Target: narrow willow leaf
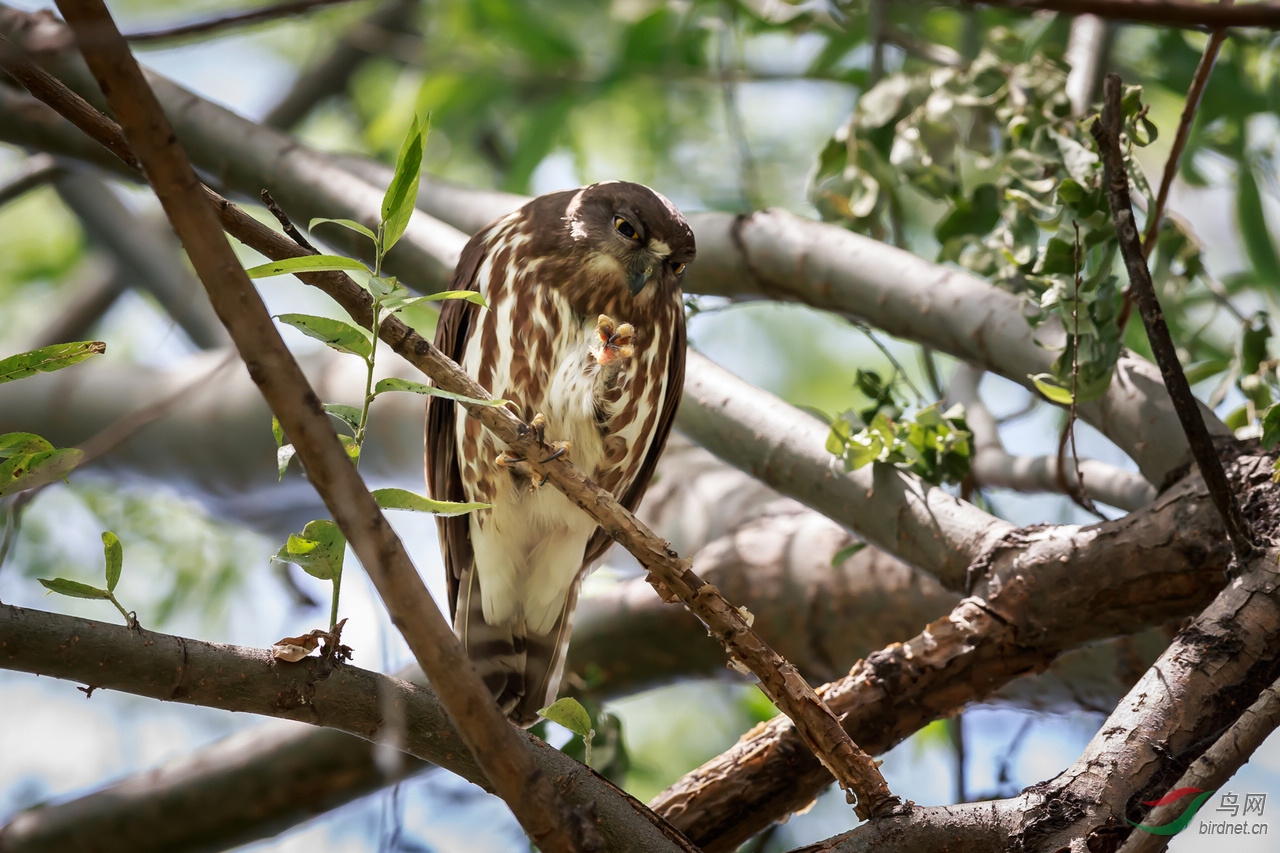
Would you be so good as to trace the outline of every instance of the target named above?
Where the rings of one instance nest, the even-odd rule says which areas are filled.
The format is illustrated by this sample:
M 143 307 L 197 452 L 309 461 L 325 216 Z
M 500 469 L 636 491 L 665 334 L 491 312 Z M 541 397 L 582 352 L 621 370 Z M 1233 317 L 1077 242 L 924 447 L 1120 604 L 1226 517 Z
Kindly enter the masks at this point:
M 405 510 L 430 513 L 447 517 L 465 514 L 475 510 L 491 508 L 488 503 L 437 501 L 401 488 L 383 488 L 372 491 L 372 494 L 380 507 L 385 510 Z
M 281 447 L 284 442 L 284 435 L 282 427 L 277 418 L 273 416 L 272 419 L 272 432 L 277 448 Z
M 562 726 L 572 732 L 585 738 L 589 736 L 592 730 L 590 716 L 580 702 L 570 697 L 565 697 L 558 700 L 549 706 L 538 711 L 539 715 Z
M 358 260 L 339 255 L 308 255 L 274 261 L 247 269 L 246 273 L 252 279 L 307 272 L 336 271 L 358 271 L 369 272 L 368 268 Z
M 424 123 L 416 115 L 398 156 L 394 175 L 385 194 L 381 209 L 382 221 L 383 253 L 389 252 L 405 231 L 416 203 L 424 142 L 429 123 Z
M 1280 257 L 1271 238 L 1263 210 L 1258 184 L 1251 165 L 1247 163 L 1241 163 L 1237 171 L 1237 220 L 1239 224 L 1241 237 L 1249 259 L 1264 287 L 1273 291 L 1280 289 Z
M 329 223 L 338 225 L 349 230 L 359 233 L 367 237 L 376 244 L 377 238 L 374 232 L 367 227 L 350 219 L 317 217 L 311 220 L 308 226 L 308 230 L 314 231 L 317 225 Z
M 0 360 L 0 384 L 30 376 L 40 372 L 52 372 L 77 363 L 95 355 L 105 353 L 106 343 L 95 341 L 87 341 L 54 345 L 14 355 Z
M 122 546 L 117 536 L 109 531 L 104 531 L 101 535 L 104 548 L 106 582 L 108 591 L 113 592 L 120 578 L 122 569 Z
M 76 598 L 96 600 L 110 600 L 110 593 L 106 590 L 100 589 L 86 584 L 62 578 L 47 579 L 39 578 L 39 582 L 47 589 L 52 592 Z
M 292 444 L 284 444 L 278 448 L 276 458 L 278 470 L 279 480 L 282 480 L 292 459 L 296 454 L 296 450 Z
M 272 559 L 279 562 L 288 562 L 297 565 L 307 573 L 321 580 L 332 580 L 341 576 L 346 541 L 334 522 L 329 520 L 316 520 L 308 522 L 301 534 L 291 534 L 286 543 Z
M 53 445 L 42 437 L 29 433 L 16 432 L 0 435 L 0 460 L 22 454 L 33 454 L 53 450 Z
M 32 454 L 21 454 L 10 457 L 0 466 L 0 497 L 39 487 L 63 478 L 82 461 L 83 451 L 73 448 L 64 448 Z
M 866 542 L 857 542 L 853 544 L 841 549 L 834 554 L 831 560 L 832 567 L 839 567 L 844 561 L 853 556 L 866 547 Z
M 361 414 L 361 410 L 356 407 L 348 405 L 330 403 L 323 406 L 324 410 L 329 414 L 337 418 L 352 429 L 353 432 L 359 429 Z
M 310 337 L 321 341 L 337 350 L 367 358 L 371 351 L 371 343 L 367 332 L 348 323 L 330 318 L 301 314 L 283 314 L 276 317 L 283 323 L 297 329 Z
M 487 309 L 488 305 L 482 294 L 471 290 L 451 290 L 427 295 L 401 299 L 392 298 L 384 301 L 384 307 L 393 313 L 416 304 L 449 300 L 462 300 Z
M 504 405 L 507 401 L 503 399 L 482 400 L 461 395 L 421 383 L 397 378 L 390 377 L 378 381 L 374 390 L 375 395 L 382 393 L 394 391 L 400 391 L 440 397 L 464 403 L 476 404 L 494 407 Z
M 1059 385 L 1054 377 L 1049 374 L 1028 375 L 1038 391 L 1051 402 L 1062 405 L 1071 405 L 1072 397 L 1070 390 Z

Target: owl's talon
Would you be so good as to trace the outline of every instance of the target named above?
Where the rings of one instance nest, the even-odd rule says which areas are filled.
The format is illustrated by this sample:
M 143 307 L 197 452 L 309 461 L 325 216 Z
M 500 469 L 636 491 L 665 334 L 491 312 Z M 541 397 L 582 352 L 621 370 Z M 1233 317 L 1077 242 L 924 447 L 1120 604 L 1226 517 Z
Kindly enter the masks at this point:
M 634 353 L 635 328 L 631 323 L 616 324 L 614 320 L 606 315 L 602 314 L 598 317 L 596 332 L 597 340 L 591 348 L 592 355 L 600 366 L 607 366 L 632 358 Z
M 510 471 L 513 475 L 527 478 L 530 482 L 530 492 L 536 491 L 548 481 L 548 475 L 537 472 L 526 457 L 510 450 L 506 450 L 495 457 L 495 464 Z M 548 463 L 564 455 L 571 449 L 572 445 L 569 441 L 546 442 L 545 433 L 547 423 L 544 415 L 538 413 L 530 420 L 529 425 L 536 435 L 540 444 L 550 449 L 550 454 L 543 459 L 539 465 Z
M 553 442 L 548 445 L 553 451 L 548 457 L 543 460 L 543 464 L 547 463 L 559 458 L 564 455 L 571 449 L 572 445 L 570 441 L 561 441 L 559 442 Z

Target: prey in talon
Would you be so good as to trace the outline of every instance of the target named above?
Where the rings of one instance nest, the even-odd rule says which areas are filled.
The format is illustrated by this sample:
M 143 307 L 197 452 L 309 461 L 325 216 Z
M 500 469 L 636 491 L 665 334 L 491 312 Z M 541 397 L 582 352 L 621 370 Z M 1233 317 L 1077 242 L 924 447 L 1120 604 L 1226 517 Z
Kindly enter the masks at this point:
M 629 323 L 616 324 L 608 315 L 602 314 L 598 318 L 596 328 L 596 340 L 591 347 L 591 351 L 597 363 L 602 367 L 613 366 L 634 356 L 635 328 Z
M 693 232 L 680 212 L 663 196 L 639 184 L 612 181 L 540 197 L 478 232 L 463 250 L 450 289 L 481 292 L 489 308 L 456 298 L 442 303 L 435 343 L 494 397 L 503 399 L 539 435 L 540 456 L 523 458 L 509 450 L 451 399 L 430 397 L 427 412 L 427 484 L 435 499 L 481 503 L 488 507 L 438 521 L 455 630 L 501 709 L 518 725 L 529 726 L 557 696 L 581 579 L 612 541 L 581 508 L 556 488 L 544 487 L 542 463 L 561 456 L 632 511 L 639 505 L 671 429 L 684 377 L 685 332 L 681 277 L 695 253 Z

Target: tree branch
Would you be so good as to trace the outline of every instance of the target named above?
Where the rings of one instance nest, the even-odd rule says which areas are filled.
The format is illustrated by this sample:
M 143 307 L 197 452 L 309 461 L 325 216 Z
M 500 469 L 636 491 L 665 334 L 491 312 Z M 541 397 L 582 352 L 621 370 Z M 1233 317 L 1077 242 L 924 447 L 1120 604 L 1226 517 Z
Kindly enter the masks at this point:
M 1082 483 L 1086 493 L 1093 499 L 1124 510 L 1133 511 L 1149 504 L 1156 496 L 1156 489 L 1141 476 L 1092 459 L 1080 460 L 1079 465 L 1081 477 L 1077 477 L 1076 466 L 1062 466 L 1057 456 L 1034 457 L 1009 454 L 1001 441 L 997 425 L 978 392 L 982 372 L 966 364 L 960 364 L 952 375 L 947 400 L 964 405 L 966 422 L 974 437 L 970 471 L 979 484 L 1012 489 L 1016 491 L 1034 493 L 1053 492 L 1071 494 L 1078 492 Z M 1068 491 L 1063 490 L 1064 478 Z
M 752 630 L 747 617 L 689 569 L 689 560 L 683 560 L 609 494 L 584 477 L 564 456 L 534 467 L 587 513 L 614 539 L 623 543 L 654 577 L 658 589 L 675 594 L 714 632 L 731 655 L 759 677 L 762 691 L 795 722 L 807 745 L 831 767 L 845 788 L 859 796 L 857 810 L 865 816 L 894 806 L 896 802 L 871 758 L 860 751 L 803 678 Z M 478 400 L 490 395 L 445 356 L 398 320 L 390 318 L 380 326 L 380 336 L 446 389 Z M 206 189 L 231 233 L 268 255 L 295 256 L 306 252 Z M 537 434 L 506 408 L 472 404 L 464 408 L 527 460 L 546 456 Z M 371 325 L 371 298 L 345 275 L 317 274 L 301 277 L 315 283 L 340 302 L 357 322 Z M 55 108 L 77 97 L 28 60 L 9 52 L 4 67 L 37 95 L 48 97 Z M 296 430 L 289 423 L 298 412 L 282 413 L 267 395 L 314 481 L 349 475 L 358 484 L 360 478 L 349 465 L 327 471 L 307 462 Z M 106 118 L 78 108 L 67 111 L 84 131 L 119 146 L 118 129 Z M 279 344 L 281 367 L 290 367 L 290 382 L 306 383 L 262 308 L 256 335 L 267 335 L 273 349 Z M 367 558 L 398 559 L 403 549 L 388 526 L 384 544 L 391 553 L 362 555 L 361 560 L 379 585 Z M 375 526 L 382 516 L 366 491 L 361 498 L 339 488 L 336 496 L 369 504 L 373 511 L 365 524 Z M 313 438 L 341 449 L 317 405 L 312 405 L 313 413 L 327 427 L 324 435 Z M 246 329 L 237 347 L 253 351 L 259 339 Z M 342 516 L 320 489 L 341 527 Z M 277 391 L 286 396 L 291 390 L 286 381 Z M 252 301 L 262 304 L 250 286 Z M 434 680 L 433 669 L 423 667 Z M 422 585 L 415 572 L 411 579 Z M 263 382 L 264 394 L 271 383 Z
M 27 158 L 13 175 L 0 185 L 0 207 L 49 182 L 62 172 L 62 168 L 50 154 L 38 153 Z
M 1018 676 L 1039 671 L 1065 649 L 1184 617 L 1207 604 L 1222 584 L 1222 571 L 1232 556 L 1219 519 L 1199 478 L 1190 478 L 1165 492 L 1149 507 L 1118 520 L 1082 528 L 1074 526 L 1014 531 L 974 565 L 974 592 L 945 617 L 930 624 L 917 637 L 868 656 L 847 677 L 822 687 L 822 696 L 864 747 L 879 754 L 936 718 L 950 716 Z M 784 719 L 776 719 L 745 736 L 732 749 L 685 776 L 650 804 L 706 851 L 729 850 L 774 821 L 806 806 L 831 780 L 803 750 Z M 1267 486 L 1271 459 L 1245 455 L 1232 464 L 1233 478 L 1241 491 Z
M 1059 328 L 1032 330 L 1023 317 L 1021 298 L 996 289 L 963 272 L 944 268 L 836 226 L 812 222 L 776 210 L 738 218 L 721 213 L 691 216 L 699 247 L 699 262 L 691 266 L 685 284 L 688 291 L 731 296 L 763 295 L 856 316 L 896 336 L 918 341 L 1031 387 L 1027 374 L 1050 371 L 1055 349 L 1066 339 Z M 153 73 L 150 79 L 193 157 L 221 183 L 254 198 L 267 185 L 296 220 L 339 215 L 368 224 L 375 221 L 388 169 L 377 164 L 363 164 L 358 177 L 345 168 L 353 161 L 320 155 L 288 136 L 254 124 L 185 91 Z M 1122 356 L 1111 386 L 1102 399 L 1080 406 L 1080 415 L 1134 458 L 1149 481 L 1159 483 L 1185 459 L 1186 444 L 1153 364 Z M 410 284 L 432 290 L 445 286 L 466 237 L 429 216 L 416 216 L 388 261 L 388 270 Z M 419 197 L 419 208 L 469 232 L 518 207 L 524 199 L 504 193 L 471 190 L 428 178 Z M 58 24 L 0 6 L 0 31 L 41 44 L 58 43 Z M 87 97 L 95 97 L 78 66 L 66 53 L 54 51 L 40 57 Z M 368 249 L 357 235 L 333 234 L 332 243 L 358 255 Z M 1207 409 L 1213 428 L 1227 431 Z M 20 133 L 0 123 L 0 133 Z
M 255 9 L 228 13 L 211 18 L 152 30 L 135 32 L 125 35 L 126 40 L 138 46 L 175 41 L 191 36 L 219 33 L 253 24 L 273 21 L 302 14 L 321 7 L 348 4 L 354 0 L 289 0 Z
M 1219 456 L 1178 359 L 1177 351 L 1164 319 L 1143 252 L 1130 201 L 1129 179 L 1121 149 L 1121 81 L 1118 75 L 1108 74 L 1104 83 L 1104 107 L 1101 118 L 1092 125 L 1091 132 L 1097 141 L 1104 165 L 1107 195 L 1121 250 L 1150 344 L 1197 465 L 1223 518 L 1237 556 L 1242 560 L 1254 553 L 1255 545 L 1236 498 L 1227 481 Z
M 129 146 L 134 152 L 250 372 L 292 442 L 308 474 L 369 575 L 391 615 L 490 782 L 540 848 L 556 851 L 595 850 L 601 845 L 594 825 L 572 816 L 513 729 L 508 725 L 434 602 L 400 542 L 356 471 L 306 380 L 222 232 L 222 228 L 155 97 L 101 0 L 60 0 L 59 7 L 110 104 Z
M 1094 15 L 1100 18 L 1150 24 L 1169 27 L 1204 29 L 1218 29 L 1238 27 L 1255 27 L 1269 29 L 1280 29 L 1280 4 L 1264 2 L 1243 4 L 1239 6 L 1211 5 L 1191 0 L 976 0 L 972 5 L 1011 9 L 1030 12 L 1049 11 L 1075 15 Z M 962 5 L 971 5 L 963 0 Z
M 433 690 L 347 664 L 336 669 L 320 658 L 307 658 L 296 664 L 271 664 L 270 651 L 230 646 L 0 604 L 0 667 L 55 677 L 160 700 L 293 720 L 325 728 L 319 741 L 305 740 L 309 744 L 323 743 L 343 732 L 373 743 L 387 743 L 425 761 L 444 767 L 488 790 L 492 790 Z M 693 848 L 637 802 L 581 764 L 515 727 L 507 726 L 537 763 L 543 778 L 553 780 L 558 792 L 577 808 L 594 806 L 609 849 L 696 853 Z M 39 849 L 83 850 L 114 833 L 91 835 L 104 830 L 101 820 L 111 820 L 99 804 L 88 804 L 70 824 L 54 827 L 21 815 L 0 830 L 0 850 L 28 839 Z M 188 835 L 190 828 L 218 821 L 217 803 L 209 800 L 209 789 L 179 784 L 168 792 L 187 807 L 178 811 L 188 828 L 174 827 L 178 835 Z M 124 841 L 132 838 L 154 850 L 168 849 L 159 838 L 143 837 L 155 825 L 110 822 Z M 276 802 L 282 796 L 293 798 L 292 809 L 309 813 L 324 807 L 323 790 L 311 802 L 289 787 L 264 794 Z M 155 790 L 197 771 L 189 767 L 136 782 L 134 790 Z M 387 707 L 399 708 L 404 724 L 393 731 L 387 722 Z M 231 773 L 235 779 L 235 760 L 212 768 L 213 774 Z M 317 780 L 306 777 L 308 791 Z M 299 770 L 315 767 L 304 761 Z

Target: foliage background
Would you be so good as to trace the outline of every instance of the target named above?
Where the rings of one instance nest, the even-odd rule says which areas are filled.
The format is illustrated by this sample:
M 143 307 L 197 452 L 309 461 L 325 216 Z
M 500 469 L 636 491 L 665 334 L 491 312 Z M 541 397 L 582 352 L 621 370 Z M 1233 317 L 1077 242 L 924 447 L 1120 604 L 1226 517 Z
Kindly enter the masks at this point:
M 297 129 L 303 140 L 324 149 L 369 153 L 391 161 L 415 107 L 433 112 L 424 169 L 471 185 L 537 194 L 612 177 L 644 182 L 665 193 L 687 212 L 776 206 L 818 217 L 809 192 L 821 155 L 872 82 L 875 52 L 867 38 L 865 7 L 805 3 L 790 20 L 768 20 L 763 2 L 437 0 L 423 5 L 421 42 L 408 38 L 362 66 L 345 97 L 329 100 Z M 299 607 L 267 562 L 282 531 L 258 510 L 281 499 L 275 495 L 210 495 L 179 482 L 160 482 L 94 469 L 46 492 L 27 514 L 18 546 L 0 573 L 0 600 L 104 618 L 91 604 L 44 598 L 35 576 L 84 577 L 99 565 L 99 530 L 114 530 L 125 544 L 126 572 L 121 591 L 150 627 L 258 647 L 322 622 L 325 607 Z M 1269 34 L 1230 38 L 1212 79 L 1170 205 L 1203 246 L 1203 263 L 1241 312 L 1272 311 L 1280 287 L 1280 262 L 1266 226 L 1280 215 L 1280 189 L 1276 177 L 1280 52 Z M 0 819 L 41 800 L 66 797 L 161 762 L 261 721 L 104 692 L 88 702 L 68 684 L 0 671 Z M 894 368 L 860 331 L 838 318 L 799 307 L 702 299 L 690 327 L 692 344 L 732 371 L 796 404 L 833 414 L 862 402 L 852 388 L 858 368 L 890 375 Z M 520 833 L 501 804 L 447 774 L 431 773 L 334 812 L 252 850 L 507 850 Z M 305 65 L 371 6 L 360 2 L 267 27 L 146 51 L 144 61 L 183 84 L 250 117 L 261 117 Z M 615 702 L 634 762 L 627 787 L 643 800 L 729 744 L 767 711 L 755 690 L 727 680 L 673 686 Z M 58 311 L 89 246 L 76 220 L 46 187 L 0 209 L 0 353 L 17 349 L 25 334 Z M 1084 711 L 1059 716 L 980 707 L 962 717 L 968 755 L 962 771 L 968 795 L 1007 795 L 1058 772 L 1076 756 L 1104 716 Z M 1116 29 L 1110 62 L 1129 80 L 1141 82 L 1160 137 L 1136 156 L 1153 181 L 1158 179 L 1204 34 L 1124 25 Z M 888 3 L 895 29 L 966 55 L 1016 39 L 1026 63 L 1062 58 L 1068 32 L 1066 19 Z M 1164 292 L 1187 363 L 1208 364 L 1199 391 L 1206 398 L 1221 383 L 1223 415 L 1245 401 L 1231 380 L 1240 323 L 1218 308 L 1201 278 L 1170 276 Z M 99 325 L 110 359 L 161 368 L 180 362 L 197 351 L 156 304 L 129 292 Z M 945 725 L 938 723 L 887 755 L 884 770 L 894 791 L 923 804 L 954 802 L 959 760 Z M 352 572 L 343 605 L 358 664 L 390 671 L 411 660 L 360 573 Z M 933 229 L 948 203 L 908 186 L 896 198 L 898 239 L 926 258 L 940 249 Z M 850 817 L 839 796 L 829 796 L 773 834 L 762 850 L 785 850 L 846 828 Z M 993 492 L 986 496 L 997 512 L 1018 524 L 1092 519 L 1064 498 Z M 1043 405 L 1004 424 L 1004 443 L 1026 453 L 1055 453 L 1060 414 Z M 222 3 L 113 2 L 125 30 L 222 11 Z M 442 571 L 430 519 L 393 519 L 436 596 L 443 597 Z M 1273 738 L 1231 784 L 1232 790 L 1280 794 L 1280 743 Z M 294 283 L 265 282 L 262 287 L 272 310 L 315 310 L 323 304 Z M 983 389 L 997 416 L 1025 410 L 1030 395 L 1005 380 L 987 378 Z M 1129 467 L 1128 459 L 1088 427 L 1078 426 L 1081 454 Z M 885 341 L 916 386 L 932 399 L 916 346 Z M 890 45 L 884 49 L 885 72 L 919 72 L 923 62 Z M 148 195 L 123 185 L 116 188 L 132 209 L 155 212 Z M 420 466 L 410 458 L 393 484 L 421 488 Z M 620 557 L 591 582 L 602 586 L 630 570 Z M 17 167 L 22 152 L 0 147 L 0 177 Z M 321 602 L 325 590 L 299 573 L 296 582 Z M 1189 834 L 1170 849 L 1204 850 Z M 1145 349 L 1135 325 L 1125 343 Z M 300 353 L 313 343 L 290 335 Z

